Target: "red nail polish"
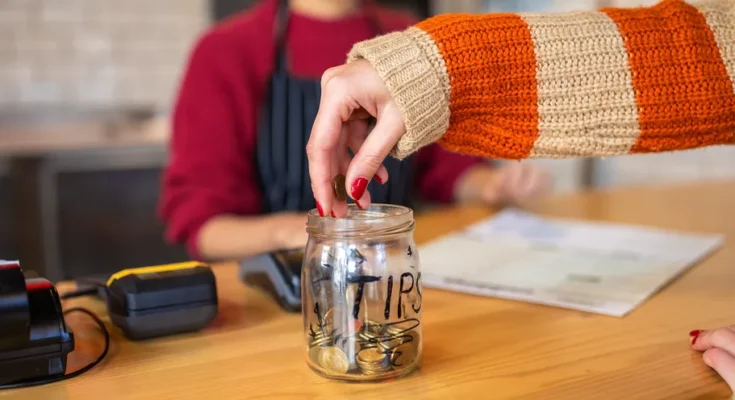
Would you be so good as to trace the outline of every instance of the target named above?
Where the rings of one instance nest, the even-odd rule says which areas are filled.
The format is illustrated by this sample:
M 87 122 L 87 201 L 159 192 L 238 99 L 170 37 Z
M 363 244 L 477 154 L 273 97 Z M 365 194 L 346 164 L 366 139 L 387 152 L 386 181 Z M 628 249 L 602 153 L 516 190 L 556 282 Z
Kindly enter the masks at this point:
M 360 205 L 359 201 L 355 201 L 355 203 L 360 210 L 364 210 L 364 208 Z
M 332 209 L 331 214 L 332 218 L 337 218 L 333 210 Z
M 694 345 L 699 336 L 702 332 L 701 330 L 692 330 L 689 334 L 690 336 L 691 344 Z
M 377 175 L 374 175 L 373 179 L 376 180 L 379 184 L 383 184 L 384 182 L 380 177 L 380 176 L 376 174 Z
M 318 212 L 320 216 L 320 217 L 324 217 L 325 215 L 322 207 L 320 203 L 317 200 L 316 204 Z
M 360 199 L 363 195 L 368 184 L 368 180 L 362 177 L 358 177 L 352 184 L 351 189 L 351 193 L 352 197 L 356 200 Z

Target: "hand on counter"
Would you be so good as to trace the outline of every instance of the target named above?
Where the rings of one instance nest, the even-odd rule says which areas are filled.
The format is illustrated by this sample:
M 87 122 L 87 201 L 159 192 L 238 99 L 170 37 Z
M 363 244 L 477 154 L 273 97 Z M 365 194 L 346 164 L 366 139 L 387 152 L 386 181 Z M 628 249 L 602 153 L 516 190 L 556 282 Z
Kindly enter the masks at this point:
M 498 167 L 493 167 L 489 165 L 479 165 L 471 169 L 462 177 L 455 190 L 455 197 L 458 202 L 479 202 L 494 206 L 512 205 L 517 206 L 524 206 L 529 204 L 549 193 L 553 186 L 553 180 L 548 172 L 532 164 L 520 162 L 512 162 Z
M 284 213 L 254 216 L 224 215 L 216 216 L 208 220 L 201 228 L 197 236 L 198 243 L 197 247 L 201 257 L 208 260 L 226 260 L 246 258 L 256 255 L 281 250 L 304 248 L 308 239 L 306 231 L 306 224 L 307 218 L 305 213 Z
M 703 331 L 697 330 L 690 332 L 690 339 L 692 348 L 703 353 L 703 359 L 705 363 L 716 371 L 726 382 L 733 391 L 735 391 L 735 324 L 713 330 Z

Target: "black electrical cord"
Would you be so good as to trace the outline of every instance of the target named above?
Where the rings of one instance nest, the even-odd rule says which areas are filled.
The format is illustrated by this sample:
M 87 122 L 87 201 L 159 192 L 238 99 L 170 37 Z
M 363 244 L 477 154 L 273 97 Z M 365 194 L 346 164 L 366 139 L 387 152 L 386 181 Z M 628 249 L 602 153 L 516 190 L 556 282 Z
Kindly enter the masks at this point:
M 95 360 L 78 370 L 68 374 L 48 378 L 23 380 L 3 385 L 0 385 L 0 390 L 7 389 L 24 388 L 48 384 L 58 382 L 76 377 L 88 371 L 96 366 L 104 359 L 108 352 L 110 343 L 110 338 L 108 330 L 102 320 L 94 313 L 84 308 L 75 307 L 64 311 L 64 316 L 74 312 L 80 312 L 86 314 L 93 319 L 103 333 L 105 342 L 103 351 Z
M 96 278 L 76 278 L 77 285 L 77 289 L 73 291 L 61 294 L 60 295 L 60 299 L 63 300 L 80 297 L 98 295 L 102 295 L 101 291 L 103 291 L 106 286 L 106 281 Z
M 95 286 L 89 287 L 75 290 L 75 291 L 65 293 L 60 295 L 60 299 L 63 300 L 79 297 L 94 295 L 98 294 L 99 288 Z

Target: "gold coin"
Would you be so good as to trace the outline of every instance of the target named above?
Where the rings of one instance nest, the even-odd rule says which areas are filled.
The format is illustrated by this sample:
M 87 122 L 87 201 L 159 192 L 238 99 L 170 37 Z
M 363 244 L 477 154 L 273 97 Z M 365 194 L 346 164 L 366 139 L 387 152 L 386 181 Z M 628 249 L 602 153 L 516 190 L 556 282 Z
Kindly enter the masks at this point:
M 367 349 L 360 351 L 357 355 L 357 359 L 366 363 L 379 363 L 385 361 L 386 355 L 382 351 L 376 348 Z
M 389 357 L 378 348 L 362 349 L 357 355 L 356 360 L 357 363 L 363 373 L 369 375 L 378 374 L 386 371 L 390 369 Z
M 341 174 L 336 176 L 333 180 L 332 185 L 334 194 L 336 199 L 340 201 L 345 201 L 347 197 L 346 186 L 346 176 Z
M 310 342 L 311 347 L 312 346 L 316 346 L 320 347 L 331 342 L 332 340 L 332 338 L 330 337 L 326 337 L 326 336 L 314 340 Z
M 338 348 L 331 346 L 322 348 L 320 359 L 320 365 L 331 372 L 343 374 L 349 370 L 349 360 L 343 351 Z
M 320 360 L 322 352 L 322 348 L 317 346 L 314 346 L 309 349 L 308 353 L 310 360 L 316 364 L 320 364 Z

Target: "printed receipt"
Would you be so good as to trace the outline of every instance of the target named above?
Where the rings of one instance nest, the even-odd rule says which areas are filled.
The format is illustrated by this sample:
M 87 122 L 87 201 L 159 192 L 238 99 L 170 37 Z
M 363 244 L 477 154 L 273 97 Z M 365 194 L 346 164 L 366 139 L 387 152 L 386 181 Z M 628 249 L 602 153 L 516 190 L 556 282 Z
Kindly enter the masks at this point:
M 459 232 L 442 237 L 420 248 L 423 286 L 549 305 L 620 317 L 627 314 L 685 270 L 722 245 L 724 239 L 722 235 L 689 234 L 658 229 L 618 224 L 546 219 L 526 212 L 510 209 Z

